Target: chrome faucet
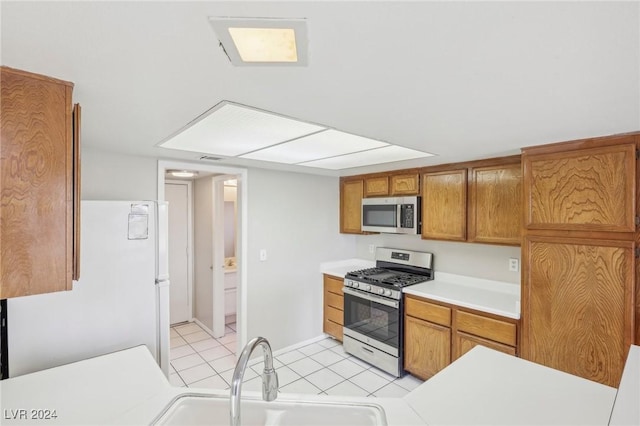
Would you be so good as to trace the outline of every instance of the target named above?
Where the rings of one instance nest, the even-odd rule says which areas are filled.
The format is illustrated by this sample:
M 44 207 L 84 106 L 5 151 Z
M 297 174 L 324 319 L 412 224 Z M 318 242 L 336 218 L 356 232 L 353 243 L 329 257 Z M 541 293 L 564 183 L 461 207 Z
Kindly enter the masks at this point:
M 277 374 L 273 366 L 273 357 L 270 345 L 266 339 L 262 337 L 255 337 L 246 344 L 238 360 L 233 374 L 230 393 L 230 422 L 231 426 L 240 426 L 240 403 L 242 380 L 251 354 L 257 346 L 262 346 L 264 357 L 264 370 L 262 376 L 262 393 L 264 401 L 272 401 L 277 398 L 278 388 L 278 381 Z

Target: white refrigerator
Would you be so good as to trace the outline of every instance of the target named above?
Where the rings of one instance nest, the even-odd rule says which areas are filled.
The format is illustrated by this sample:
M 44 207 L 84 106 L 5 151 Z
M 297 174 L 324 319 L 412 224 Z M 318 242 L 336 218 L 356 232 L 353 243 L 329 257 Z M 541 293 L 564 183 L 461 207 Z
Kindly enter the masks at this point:
M 166 202 L 144 201 L 81 201 L 80 279 L 72 285 L 74 290 L 7 299 L 9 376 L 13 377 L 143 344 L 147 346 L 166 376 L 169 368 L 169 284 L 167 250 L 168 220 L 168 207 Z

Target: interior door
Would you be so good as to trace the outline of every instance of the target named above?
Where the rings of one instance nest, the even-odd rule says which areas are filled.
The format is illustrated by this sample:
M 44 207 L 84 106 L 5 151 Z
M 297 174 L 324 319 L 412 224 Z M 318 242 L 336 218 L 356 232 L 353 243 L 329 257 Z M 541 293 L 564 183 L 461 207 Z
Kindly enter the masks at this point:
M 189 237 L 188 227 L 189 217 L 189 188 L 187 184 L 177 183 L 166 183 L 165 188 L 165 200 L 169 202 L 169 235 L 168 246 L 169 268 L 171 280 L 170 293 L 170 323 L 173 324 L 191 320 L 192 316 L 192 305 L 189 286 Z

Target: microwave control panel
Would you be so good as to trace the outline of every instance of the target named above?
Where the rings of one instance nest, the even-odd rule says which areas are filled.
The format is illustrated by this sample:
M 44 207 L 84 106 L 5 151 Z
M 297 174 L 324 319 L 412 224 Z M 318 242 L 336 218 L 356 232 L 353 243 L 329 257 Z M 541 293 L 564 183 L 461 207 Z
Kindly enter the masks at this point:
M 401 204 L 401 222 L 400 226 L 403 228 L 414 228 L 414 220 L 415 216 L 414 211 L 414 204 Z

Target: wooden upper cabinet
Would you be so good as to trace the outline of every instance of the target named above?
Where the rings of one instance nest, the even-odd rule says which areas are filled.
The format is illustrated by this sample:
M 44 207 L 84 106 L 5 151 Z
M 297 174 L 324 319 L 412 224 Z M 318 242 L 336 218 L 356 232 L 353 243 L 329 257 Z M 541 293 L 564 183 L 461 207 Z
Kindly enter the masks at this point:
M 74 224 L 78 218 L 74 205 L 78 200 L 77 190 L 79 183 L 79 146 L 74 152 L 72 113 L 72 83 L 1 66 L 1 100 L 0 203 L 0 299 L 71 289 L 73 277 L 77 267 L 73 260 L 75 237 Z
M 624 232 L 635 232 L 636 156 L 635 142 L 583 149 L 568 150 L 527 155 L 528 151 L 523 149 L 525 225 L 528 229 L 545 229 Z
M 523 358 L 543 365 L 614 387 L 618 387 L 628 349 L 633 340 L 634 256 L 635 242 L 629 241 L 586 240 L 572 238 L 527 236 L 523 249 L 523 257 L 526 264 L 523 279 L 523 342 L 521 354 Z
M 364 182 L 361 178 L 357 180 L 341 180 L 340 197 L 340 233 L 346 233 L 361 234 L 362 209 L 362 205 Z
M 471 169 L 469 186 L 468 237 L 469 242 L 494 243 L 508 245 L 520 245 L 521 239 L 522 217 L 522 174 L 520 162 L 514 164 L 475 168 Z
M 389 180 L 388 176 L 381 176 L 377 177 L 366 178 L 364 181 L 364 197 L 389 196 Z
M 460 241 L 466 241 L 466 214 L 467 192 L 467 169 L 429 173 L 422 175 L 422 219 L 422 237 L 426 239 L 436 239 Z
M 401 174 L 391 175 L 390 179 L 391 181 L 391 187 L 390 194 L 393 196 L 402 196 L 419 195 L 420 190 L 419 181 L 419 173 L 411 173 L 409 174 Z

